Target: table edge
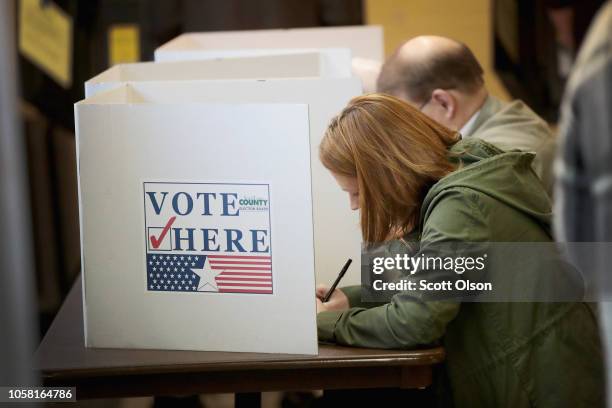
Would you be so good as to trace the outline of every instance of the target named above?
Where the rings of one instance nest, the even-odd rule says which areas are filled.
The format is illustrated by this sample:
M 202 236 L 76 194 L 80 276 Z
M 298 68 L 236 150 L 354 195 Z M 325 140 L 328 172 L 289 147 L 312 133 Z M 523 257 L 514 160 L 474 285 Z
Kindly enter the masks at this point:
M 429 366 L 441 363 L 445 360 L 445 351 L 441 346 L 431 349 L 427 349 L 428 355 L 421 354 L 409 356 L 400 352 L 396 354 L 387 354 L 382 357 L 343 357 L 313 360 L 300 359 L 290 360 L 275 360 L 271 361 L 202 363 L 184 364 L 173 364 L 133 366 L 122 366 L 88 369 L 59 369 L 47 368 L 37 370 L 43 378 L 53 379 L 94 377 L 111 375 L 120 376 L 177 373 L 197 373 L 251 371 L 262 370 L 281 370 L 292 369 L 297 370 L 347 368 L 354 367 L 406 366 L 408 367 Z

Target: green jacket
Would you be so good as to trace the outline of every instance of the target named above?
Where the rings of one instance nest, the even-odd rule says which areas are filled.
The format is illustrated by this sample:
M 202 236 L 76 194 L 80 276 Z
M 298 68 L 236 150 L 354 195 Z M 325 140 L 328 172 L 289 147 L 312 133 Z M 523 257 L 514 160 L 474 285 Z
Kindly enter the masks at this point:
M 542 181 L 548 194 L 552 196 L 553 177 L 552 172 L 552 165 L 556 152 L 556 140 L 547 123 L 522 102 L 518 100 L 507 103 L 501 101 L 493 96 L 489 96 L 467 134 L 462 135 L 466 138 L 479 138 L 506 151 L 517 149 L 526 152 L 532 152 L 536 155 L 532 164 L 533 169 Z
M 458 407 L 604 407 L 604 374 L 596 318 L 586 303 L 471 303 L 419 301 L 400 292 L 384 305 L 361 302 L 360 287 L 344 288 L 351 306 L 350 310 L 322 312 L 317 315 L 319 339 L 346 345 L 379 348 L 415 348 L 442 342 L 447 354 L 446 373 L 451 387 L 445 394 Z M 465 139 L 452 147 L 464 165 L 430 188 L 422 206 L 420 220 L 420 242 L 550 242 L 550 202 L 531 167 L 532 154 L 519 152 L 504 152 L 478 139 Z M 539 259 L 523 260 L 524 273 L 538 273 L 543 269 Z M 396 241 L 388 244 L 390 249 L 398 245 Z

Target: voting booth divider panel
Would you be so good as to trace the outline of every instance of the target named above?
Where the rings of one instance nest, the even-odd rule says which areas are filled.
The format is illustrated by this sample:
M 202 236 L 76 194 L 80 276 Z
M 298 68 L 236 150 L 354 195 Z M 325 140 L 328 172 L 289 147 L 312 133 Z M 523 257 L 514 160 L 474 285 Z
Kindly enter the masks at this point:
M 314 256 L 310 158 L 309 111 L 306 103 L 205 102 L 179 96 L 180 89 L 150 89 L 145 93 L 130 84 L 100 93 L 75 105 L 77 141 L 86 346 L 94 347 L 265 352 L 317 354 L 314 290 Z
M 182 61 L 214 61 L 220 59 L 251 58 L 257 57 L 261 58 L 275 56 L 283 56 L 288 58 L 305 53 L 316 53 L 320 55 L 319 62 L 319 67 L 320 77 L 329 78 L 349 78 L 352 74 L 352 57 L 351 50 L 347 48 L 273 48 L 264 48 L 260 49 L 246 48 L 247 49 L 225 50 L 201 50 L 187 51 L 156 58 L 156 62 L 160 63 Z M 283 78 L 288 76 L 283 74 L 275 76 L 278 78 Z
M 316 53 L 320 54 L 319 69 L 322 77 L 350 77 L 352 74 L 351 68 L 352 54 L 350 48 L 312 48 L 256 48 L 234 49 L 217 49 L 211 50 L 203 49 L 185 50 L 160 53 L 158 58 L 157 53 L 155 58 L 156 62 L 196 61 L 207 61 L 220 59 L 237 58 L 247 58 L 279 56 L 289 57 L 306 53 Z M 287 77 L 284 74 L 277 77 Z
M 322 71 L 325 76 L 344 77 L 353 76 L 361 79 L 364 91 L 374 92 L 376 80 L 384 58 L 383 31 L 381 26 L 369 25 L 365 26 L 319 27 L 280 29 L 185 33 L 157 48 L 154 53 L 156 62 L 196 60 L 243 56 L 256 56 L 300 53 L 308 50 L 321 52 Z
M 301 51 L 291 54 L 218 58 L 207 60 L 178 61 L 162 62 L 145 62 L 116 65 L 85 82 L 85 97 L 90 97 L 99 92 L 111 89 L 123 83 L 132 82 L 178 80 L 184 81 L 197 80 L 240 79 L 280 78 L 303 77 L 326 77 L 330 74 L 324 70 L 324 55 L 320 52 Z M 350 63 L 347 59 L 346 64 Z
M 234 50 L 261 50 L 319 48 L 333 47 L 350 49 L 353 58 L 362 58 L 382 62 L 384 58 L 383 30 L 381 26 L 373 25 L 365 26 L 319 27 L 280 29 L 205 32 L 185 33 L 162 45 L 155 50 L 155 61 L 161 61 L 187 59 L 193 59 L 199 51 L 203 56 L 207 52 L 228 52 Z

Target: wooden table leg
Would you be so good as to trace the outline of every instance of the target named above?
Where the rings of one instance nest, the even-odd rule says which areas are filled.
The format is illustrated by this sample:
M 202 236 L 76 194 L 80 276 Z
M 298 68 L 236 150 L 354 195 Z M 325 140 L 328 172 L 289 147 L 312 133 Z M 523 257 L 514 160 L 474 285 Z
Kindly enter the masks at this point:
M 261 408 L 261 393 L 256 392 L 254 393 L 235 393 L 235 408 Z

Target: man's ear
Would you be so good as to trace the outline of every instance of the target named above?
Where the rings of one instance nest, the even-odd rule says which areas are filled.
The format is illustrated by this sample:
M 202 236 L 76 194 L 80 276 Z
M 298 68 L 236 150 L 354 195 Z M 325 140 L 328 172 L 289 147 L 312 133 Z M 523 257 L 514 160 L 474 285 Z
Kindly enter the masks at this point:
M 436 105 L 440 106 L 444 111 L 444 116 L 447 121 L 449 121 L 453 119 L 457 111 L 457 102 L 453 95 L 449 92 L 445 90 L 441 89 L 435 89 L 432 93 L 432 99 Z

